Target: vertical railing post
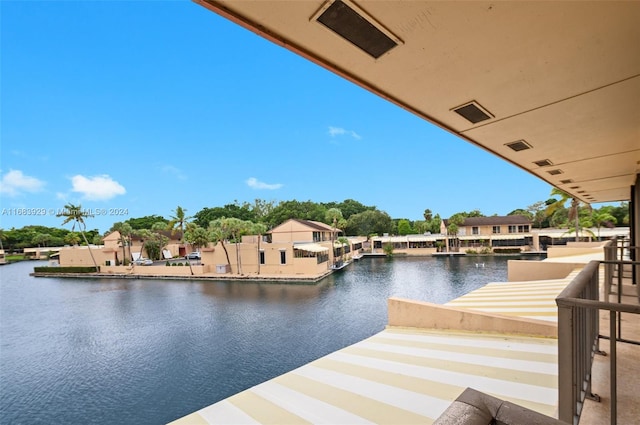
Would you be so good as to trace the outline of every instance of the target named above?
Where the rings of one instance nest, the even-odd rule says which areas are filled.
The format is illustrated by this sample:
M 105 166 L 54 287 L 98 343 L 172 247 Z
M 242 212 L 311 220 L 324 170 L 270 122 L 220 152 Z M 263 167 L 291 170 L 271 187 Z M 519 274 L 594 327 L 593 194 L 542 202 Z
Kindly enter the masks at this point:
M 616 345 L 617 341 L 615 336 L 616 334 L 616 311 L 610 311 L 610 421 L 611 425 L 616 425 L 617 421 L 617 371 L 616 373 L 617 365 L 617 358 Z
M 559 386 L 558 390 L 559 416 L 559 420 L 573 425 L 576 414 L 576 401 L 578 392 L 576 375 L 574 365 L 575 355 L 574 351 L 575 345 L 574 339 L 573 324 L 574 319 L 573 314 L 574 307 L 570 306 L 558 305 L 558 378 Z
M 604 293 L 604 297 L 606 301 L 611 293 L 611 289 L 613 273 L 615 265 L 611 263 L 606 263 L 605 266 Z M 617 253 L 617 239 L 614 239 L 604 247 L 604 258 L 607 262 L 611 261 L 615 261 Z

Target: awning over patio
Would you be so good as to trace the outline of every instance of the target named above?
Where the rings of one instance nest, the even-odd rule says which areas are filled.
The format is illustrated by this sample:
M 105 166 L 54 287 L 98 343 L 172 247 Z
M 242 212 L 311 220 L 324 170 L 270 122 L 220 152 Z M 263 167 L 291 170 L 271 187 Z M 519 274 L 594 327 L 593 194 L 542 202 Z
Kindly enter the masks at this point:
M 318 244 L 313 243 L 309 243 L 307 244 L 298 244 L 294 245 L 294 249 L 305 250 L 303 251 L 314 252 L 327 252 L 329 249 Z

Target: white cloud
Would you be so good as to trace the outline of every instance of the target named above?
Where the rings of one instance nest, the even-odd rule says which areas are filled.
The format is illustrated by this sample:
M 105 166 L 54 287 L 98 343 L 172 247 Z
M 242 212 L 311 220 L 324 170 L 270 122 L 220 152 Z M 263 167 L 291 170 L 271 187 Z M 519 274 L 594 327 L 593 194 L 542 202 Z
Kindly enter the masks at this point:
M 84 199 L 91 200 L 108 200 L 118 195 L 122 195 L 126 193 L 126 189 L 124 187 L 107 175 L 102 175 L 91 177 L 86 177 L 81 175 L 77 175 L 71 178 L 72 184 L 72 191 L 81 193 Z
M 328 131 L 329 135 L 333 138 L 333 137 L 345 135 L 349 135 L 355 139 L 360 141 L 362 137 L 354 131 L 352 130 L 348 130 L 343 128 L 330 126 Z
M 16 196 L 24 192 L 28 192 L 32 193 L 41 191 L 45 184 L 46 183 L 34 177 L 25 175 L 19 170 L 11 170 L 5 174 L 0 182 L 0 193 L 10 196 Z
M 284 184 L 268 184 L 260 181 L 253 177 L 247 179 L 246 182 L 248 186 L 254 189 L 261 189 L 274 190 L 279 189 L 284 186 L 282 185 Z

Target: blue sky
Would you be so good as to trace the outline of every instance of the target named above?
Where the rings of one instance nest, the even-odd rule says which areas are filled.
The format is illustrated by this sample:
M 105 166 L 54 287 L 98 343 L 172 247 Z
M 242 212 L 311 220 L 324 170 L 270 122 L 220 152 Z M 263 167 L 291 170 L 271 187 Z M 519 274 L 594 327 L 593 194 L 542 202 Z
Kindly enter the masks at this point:
M 113 222 L 153 214 L 169 217 L 179 204 L 192 215 L 203 208 L 257 199 L 329 202 L 351 198 L 388 212 L 393 218 L 421 219 L 425 207 L 446 218 L 459 211 L 478 209 L 487 215 L 502 214 L 548 199 L 552 186 L 430 124 L 311 63 L 223 19 L 196 4 L 186 1 L 90 1 L 0 2 L 1 23 L 0 226 L 4 229 L 32 224 L 59 226 L 62 220 L 51 214 L 69 202 L 103 213 L 87 222 L 88 227 L 107 231 Z

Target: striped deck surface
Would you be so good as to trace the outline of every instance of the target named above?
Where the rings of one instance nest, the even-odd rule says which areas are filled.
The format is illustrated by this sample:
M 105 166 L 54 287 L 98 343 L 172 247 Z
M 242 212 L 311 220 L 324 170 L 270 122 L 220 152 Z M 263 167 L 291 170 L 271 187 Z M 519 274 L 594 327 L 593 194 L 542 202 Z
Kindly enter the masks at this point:
M 563 279 L 515 282 L 508 282 L 490 283 L 465 295 L 445 304 L 452 307 L 476 310 L 503 315 L 548 321 L 557 322 L 557 308 L 555 300 L 560 293 L 583 268 L 578 267 Z
M 171 425 L 203 424 L 431 424 L 467 386 L 503 399 L 511 401 L 550 416 L 556 416 L 557 400 L 557 341 L 553 339 L 444 331 L 411 330 L 389 328 L 373 336 L 350 346 L 172 422 Z

